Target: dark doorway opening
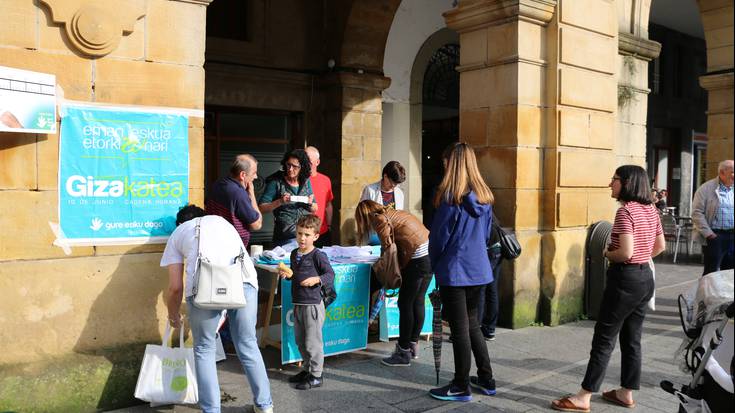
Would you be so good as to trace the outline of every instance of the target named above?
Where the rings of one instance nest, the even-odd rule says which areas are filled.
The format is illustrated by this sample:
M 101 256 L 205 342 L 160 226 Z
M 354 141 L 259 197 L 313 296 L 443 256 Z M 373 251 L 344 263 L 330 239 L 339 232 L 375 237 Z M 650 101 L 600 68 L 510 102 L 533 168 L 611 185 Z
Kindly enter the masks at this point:
M 256 196 L 259 197 L 263 192 L 265 178 L 280 169 L 280 162 L 284 154 L 299 143 L 303 146 L 302 114 L 289 112 L 257 110 L 228 107 L 206 106 L 205 111 L 205 123 L 204 127 L 205 139 L 204 157 L 205 183 L 205 194 L 211 184 L 221 177 L 226 176 L 235 156 L 245 153 L 253 155 L 258 161 L 258 178 L 255 182 Z M 273 225 L 273 214 L 263 214 L 263 228 L 251 234 L 251 243 L 256 244 L 269 245 L 272 239 Z
M 432 56 L 424 74 L 422 95 L 422 206 L 424 223 L 427 227 L 431 226 L 434 211 L 433 202 L 435 191 L 444 174 L 441 154 L 448 145 L 459 140 L 459 73 L 455 69 L 459 64 L 459 44 L 446 44 L 438 49 Z

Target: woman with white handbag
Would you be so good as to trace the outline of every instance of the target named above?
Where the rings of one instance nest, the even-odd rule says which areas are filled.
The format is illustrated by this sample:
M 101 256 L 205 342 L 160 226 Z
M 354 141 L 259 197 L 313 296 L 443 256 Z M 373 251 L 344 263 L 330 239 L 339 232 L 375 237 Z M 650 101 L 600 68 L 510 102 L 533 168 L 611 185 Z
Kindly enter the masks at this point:
M 257 276 L 252 263 L 246 254 L 242 241 L 233 226 L 221 217 L 212 215 L 205 216 L 204 209 L 189 204 L 177 213 L 177 227 L 168 240 L 160 265 L 168 268 L 169 280 L 166 298 L 170 325 L 176 329 L 182 326 L 180 311 L 182 296 L 186 296 L 190 326 L 194 340 L 194 354 L 200 406 L 204 412 L 220 412 L 220 393 L 215 359 L 216 349 L 216 331 L 222 308 L 227 310 L 233 342 L 253 393 L 255 412 L 273 412 L 273 406 L 267 373 L 257 342 L 255 328 L 257 317 Z M 218 284 L 215 275 L 233 267 L 241 268 L 242 284 Z M 244 295 L 232 290 L 231 285 L 242 286 Z M 228 296 L 218 304 L 214 296 L 220 294 Z M 183 281 L 185 259 L 186 263 L 186 282 Z

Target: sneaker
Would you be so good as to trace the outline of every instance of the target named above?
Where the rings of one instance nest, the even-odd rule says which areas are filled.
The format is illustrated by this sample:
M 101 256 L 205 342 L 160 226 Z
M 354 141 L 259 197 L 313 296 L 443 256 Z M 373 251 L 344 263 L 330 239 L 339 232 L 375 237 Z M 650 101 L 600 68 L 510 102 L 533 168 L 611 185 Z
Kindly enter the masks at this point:
M 411 354 L 411 358 L 414 359 L 418 359 L 418 343 L 416 342 L 410 342 L 410 346 L 409 349 Z
M 254 413 L 273 413 L 274 411 L 272 406 L 261 408 L 257 406 L 254 405 L 253 407 Z
M 321 387 L 323 384 L 323 377 L 316 377 L 308 373 L 308 377 L 303 381 L 296 385 L 296 389 L 303 390 L 308 390 L 314 388 Z
M 477 390 L 486 395 L 491 396 L 496 395 L 496 388 L 494 379 L 481 379 L 475 376 L 470 376 L 470 385 Z
M 487 330 L 485 327 L 481 327 L 481 331 L 486 342 L 487 341 L 493 341 L 495 340 L 495 336 L 494 329 L 491 333 L 488 328 Z
M 432 389 L 429 392 L 431 397 L 441 400 L 448 401 L 459 401 L 466 402 L 472 400 L 471 392 L 469 387 L 463 389 L 456 387 L 451 383 L 443 387 Z
M 306 379 L 310 372 L 306 371 L 302 370 L 302 371 L 288 378 L 288 382 L 291 383 L 300 383 L 306 380 Z
M 396 347 L 392 355 L 389 357 L 382 359 L 382 364 L 389 366 L 410 366 L 411 358 L 412 358 L 410 349 L 402 349 L 396 342 Z

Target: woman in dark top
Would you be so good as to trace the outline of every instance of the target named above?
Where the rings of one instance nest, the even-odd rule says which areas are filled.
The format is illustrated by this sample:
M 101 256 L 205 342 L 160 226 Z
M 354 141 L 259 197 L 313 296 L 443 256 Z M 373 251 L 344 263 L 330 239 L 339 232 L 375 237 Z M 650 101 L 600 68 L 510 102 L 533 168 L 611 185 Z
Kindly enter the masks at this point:
M 611 354 L 614 349 L 616 339 L 619 335 L 621 354 L 621 388 L 602 393 L 603 399 L 623 407 L 634 408 L 633 390 L 639 390 L 641 370 L 641 331 L 648 303 L 654 293 L 654 281 L 649 261 L 665 249 L 665 241 L 659 216 L 652 199 L 646 171 L 638 165 L 625 165 L 616 169 L 609 185 L 612 195 L 621 205 L 617 211 L 612 230 L 610 243 L 603 253 L 610 263 L 607 273 L 607 281 L 595 327 L 587 370 L 580 389 L 577 394 L 552 401 L 552 409 L 564 411 L 589 412 L 591 395 L 600 389 Z
M 477 316 L 479 297 L 483 286 L 493 281 L 493 274 L 486 250 L 492 218 L 493 195 L 480 174 L 473 149 L 467 143 L 455 143 L 449 149 L 444 176 L 438 188 L 434 201 L 436 209 L 429 238 L 429 255 L 440 291 L 442 305 L 451 328 L 455 368 L 454 379 L 448 385 L 430 390 L 430 396 L 441 400 L 458 401 L 471 401 L 470 385 L 485 395 L 495 395 L 495 383 L 487 349 Z M 477 376 L 470 377 L 471 355 L 475 357 L 478 371 Z
M 262 213 L 273 212 L 275 223 L 273 234 L 273 243 L 277 246 L 296 246 L 295 240 L 296 234 L 296 224 L 299 218 L 316 212 L 318 207 L 314 200 L 313 193 L 310 182 L 311 165 L 306 152 L 302 149 L 297 149 L 285 154 L 281 162 L 282 169 L 273 174 L 266 179 L 266 187 L 259 201 L 258 207 Z M 305 197 L 296 202 L 292 201 L 291 196 Z

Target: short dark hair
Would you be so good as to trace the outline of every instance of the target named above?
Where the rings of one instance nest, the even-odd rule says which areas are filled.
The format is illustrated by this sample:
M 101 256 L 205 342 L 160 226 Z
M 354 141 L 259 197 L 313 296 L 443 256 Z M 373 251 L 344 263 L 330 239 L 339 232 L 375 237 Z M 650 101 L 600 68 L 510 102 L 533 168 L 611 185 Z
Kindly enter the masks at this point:
M 383 167 L 382 174 L 387 177 L 392 181 L 397 184 L 404 182 L 406 178 L 405 169 L 398 161 L 390 161 Z
M 645 169 L 637 165 L 622 165 L 615 170 L 615 174 L 620 178 L 621 189 L 618 195 L 618 200 L 624 202 L 637 202 L 646 205 L 653 204 L 652 192 L 648 183 L 648 176 Z
M 176 226 L 180 225 L 192 219 L 204 216 L 206 215 L 205 211 L 201 208 L 193 204 L 189 204 L 181 208 L 178 212 L 176 218 Z
M 302 217 L 298 220 L 296 226 L 299 227 L 315 230 L 314 231 L 318 234 L 321 227 L 321 222 L 320 218 L 315 215 L 310 214 Z
M 303 149 L 295 149 L 285 154 L 281 161 L 281 165 L 285 173 L 286 169 L 286 164 L 289 158 L 296 158 L 299 162 L 300 168 L 298 178 L 299 185 L 303 185 L 311 175 L 311 163 L 305 150 Z

